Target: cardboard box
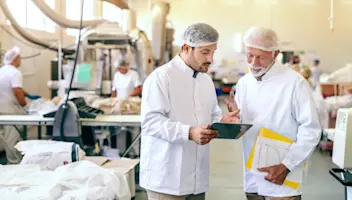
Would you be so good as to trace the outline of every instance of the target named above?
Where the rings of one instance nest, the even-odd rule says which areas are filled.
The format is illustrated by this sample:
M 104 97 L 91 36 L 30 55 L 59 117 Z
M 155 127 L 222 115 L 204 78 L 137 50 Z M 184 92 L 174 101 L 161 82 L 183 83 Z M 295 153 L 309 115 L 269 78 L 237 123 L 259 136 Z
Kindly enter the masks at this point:
M 125 174 L 125 176 L 128 182 L 130 191 L 132 197 L 135 197 L 135 192 L 136 188 L 135 183 L 135 170 L 134 170 L 136 166 L 139 162 L 139 159 L 130 159 L 126 158 L 116 159 L 112 159 L 101 156 L 86 156 L 85 159 L 105 168 L 112 169 L 115 173 L 120 174 Z

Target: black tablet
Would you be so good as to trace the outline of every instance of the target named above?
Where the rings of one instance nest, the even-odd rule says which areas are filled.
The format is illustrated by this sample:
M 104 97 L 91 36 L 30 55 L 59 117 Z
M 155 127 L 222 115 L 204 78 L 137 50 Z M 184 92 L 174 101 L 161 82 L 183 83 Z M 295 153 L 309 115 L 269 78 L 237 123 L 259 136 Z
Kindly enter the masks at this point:
M 211 125 L 211 129 L 213 130 L 217 130 L 219 132 L 219 136 L 216 138 L 223 139 L 238 139 L 245 134 L 245 133 L 248 129 L 252 127 L 253 126 L 249 124 L 245 124 L 227 123 L 222 123 L 218 122 L 220 123 L 215 123 Z

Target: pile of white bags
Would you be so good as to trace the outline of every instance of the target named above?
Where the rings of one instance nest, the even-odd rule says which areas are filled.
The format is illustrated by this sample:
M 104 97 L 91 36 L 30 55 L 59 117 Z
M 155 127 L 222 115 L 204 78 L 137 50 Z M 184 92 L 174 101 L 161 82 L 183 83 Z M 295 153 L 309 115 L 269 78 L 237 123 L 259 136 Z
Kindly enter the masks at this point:
M 64 165 L 77 161 L 84 159 L 85 153 L 77 144 L 70 142 L 65 142 L 46 140 L 29 140 L 27 141 L 22 141 L 16 144 L 15 148 L 25 156 L 22 159 L 21 164 L 38 164 L 42 170 L 54 170 L 58 167 Z
M 101 167 L 89 161 L 80 161 L 59 167 L 53 171 L 41 171 L 39 166 L 32 165 L 0 166 L 0 191 L 2 200 L 24 199 L 29 200 L 68 200 L 72 199 L 81 200 L 93 200 L 103 199 L 110 200 L 114 199 L 119 200 L 129 200 L 131 196 L 128 186 L 127 180 L 125 176 L 118 176 L 110 170 Z
M 68 142 L 35 140 L 29 141 L 21 141 L 15 146 L 24 156 L 20 165 L 10 165 L 0 166 L 0 186 L 1 200 L 25 199 L 28 200 L 69 200 L 73 199 L 80 200 L 93 200 L 104 199 L 128 200 L 131 198 L 131 194 L 126 176 L 115 172 L 111 169 L 104 168 L 84 159 L 85 154 L 76 144 Z

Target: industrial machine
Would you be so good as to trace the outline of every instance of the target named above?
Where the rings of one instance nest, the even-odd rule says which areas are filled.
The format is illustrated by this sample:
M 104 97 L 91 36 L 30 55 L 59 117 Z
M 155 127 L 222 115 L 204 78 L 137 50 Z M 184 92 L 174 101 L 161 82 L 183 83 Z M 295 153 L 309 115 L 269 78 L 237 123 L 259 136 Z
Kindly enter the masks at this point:
M 334 143 L 332 161 L 340 168 L 335 168 L 330 170 L 330 174 L 338 180 L 341 184 L 345 186 L 345 194 L 346 200 L 348 195 L 352 195 L 350 189 L 352 186 L 352 172 L 351 174 L 352 166 L 352 159 L 351 155 L 352 151 L 352 108 L 344 108 L 338 110 L 337 118 L 334 137 Z
M 54 11 L 46 4 L 44 0 L 32 0 L 39 10 L 54 22 L 64 28 L 69 28 L 78 29 L 81 25 L 83 29 L 81 40 L 80 55 L 78 60 L 78 64 L 87 64 L 91 65 L 91 79 L 89 84 L 75 81 L 73 83 L 73 97 L 78 97 L 75 95 L 79 90 L 81 95 L 83 91 L 95 92 L 95 94 L 103 96 L 109 96 L 111 92 L 111 83 L 114 71 L 112 64 L 116 57 L 122 54 L 130 59 L 132 66 L 139 74 L 143 81 L 155 68 L 168 61 L 172 58 L 172 46 L 174 29 L 167 27 L 167 22 L 166 18 L 170 8 L 169 3 L 159 2 L 153 4 L 151 27 L 152 36 L 150 41 L 143 30 L 139 30 L 136 26 L 136 15 L 133 10 L 127 9 L 123 9 L 123 24 L 109 22 L 103 19 L 79 21 L 67 19 Z M 64 48 L 60 45 L 52 44 L 35 36 L 21 27 L 16 21 L 12 15 L 5 1 L 0 1 L 0 6 L 6 17 L 10 20 L 11 24 L 19 34 L 27 40 L 35 44 L 58 52 L 58 56 L 52 60 L 51 65 L 52 72 L 51 81 L 47 84 L 52 91 L 52 97 L 57 96 L 64 97 L 67 91 L 69 79 L 71 76 L 73 67 L 73 58 L 76 53 L 74 48 Z
M 166 16 L 168 15 L 170 8 L 170 4 L 165 2 L 157 2 L 152 5 L 152 18 L 151 27 L 152 49 L 154 56 L 155 62 L 155 66 L 159 66 L 167 62 L 172 59 L 173 55 L 172 56 L 173 50 L 172 43 L 174 39 L 173 37 L 174 33 L 174 29 L 171 27 L 167 27 L 167 21 Z
M 42 13 L 58 25 L 64 28 L 80 29 L 80 33 L 77 38 L 75 47 L 64 47 L 61 43 L 53 44 L 35 36 L 20 26 L 16 21 L 8 7 L 5 0 L 0 0 L 0 7 L 11 24 L 18 33 L 28 41 L 37 45 L 57 52 L 57 57 L 51 61 L 51 79 L 48 83 L 48 87 L 52 90 L 52 97 L 56 96 L 60 96 L 62 100 L 61 105 L 56 113 L 50 113 L 48 117 L 54 116 L 53 131 L 53 137 L 62 140 L 70 139 L 82 144 L 80 138 L 83 133 L 92 132 L 90 128 L 85 130 L 80 121 L 88 116 L 94 120 L 96 116 L 102 114 L 102 111 L 90 108 L 82 98 L 87 95 L 106 96 L 110 96 L 112 87 L 113 71 L 114 73 L 113 63 L 115 59 L 121 56 L 128 58 L 131 64 L 131 68 L 135 69 L 139 74 L 142 81 L 153 71 L 156 66 L 159 66 L 172 58 L 172 46 L 174 29 L 168 27 L 166 18 L 170 8 L 169 4 L 161 2 L 155 3 L 153 6 L 154 11 L 151 24 L 152 32 L 151 41 L 144 32 L 136 27 L 136 15 L 134 11 L 130 9 L 123 9 L 123 22 L 119 24 L 100 19 L 94 20 L 82 20 L 82 12 L 81 15 L 81 20 L 69 20 L 54 11 L 46 4 L 44 0 L 32 0 Z M 119 117 L 117 116 L 114 125 L 119 124 Z M 133 121 L 139 120 L 138 116 L 134 116 Z

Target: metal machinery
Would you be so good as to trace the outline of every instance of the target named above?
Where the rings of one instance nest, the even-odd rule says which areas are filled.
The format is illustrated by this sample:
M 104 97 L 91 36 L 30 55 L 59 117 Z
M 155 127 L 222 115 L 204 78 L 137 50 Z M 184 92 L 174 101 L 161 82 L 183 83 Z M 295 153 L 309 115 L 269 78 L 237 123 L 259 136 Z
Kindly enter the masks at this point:
M 342 108 L 338 110 L 336 125 L 333 139 L 334 141 L 332 161 L 340 168 L 335 168 L 330 170 L 330 174 L 338 180 L 341 184 L 345 186 L 345 200 L 349 199 L 347 197 L 352 195 L 352 158 L 350 154 L 352 151 L 352 145 L 351 147 L 352 139 L 352 108 Z
M 153 28 L 152 45 L 145 33 L 136 27 L 136 16 L 133 10 L 127 9 L 123 10 L 123 24 L 114 23 L 103 20 L 78 21 L 66 19 L 46 5 L 45 0 L 32 0 L 35 5 L 49 18 L 61 27 L 68 28 L 82 29 L 80 44 L 80 49 L 68 48 L 63 48 L 61 44 L 54 45 L 49 42 L 37 37 L 24 29 L 18 24 L 12 15 L 6 3 L 6 0 L 0 0 L 0 6 L 6 17 L 17 32 L 24 38 L 30 42 L 40 46 L 57 52 L 59 56 L 51 61 L 52 77 L 48 84 L 52 91 L 52 96 L 60 96 L 66 99 L 65 96 L 69 92 L 67 99 L 78 98 L 85 95 L 90 94 L 110 96 L 113 71 L 112 64 L 113 60 L 120 55 L 129 57 L 131 63 L 131 67 L 135 69 L 143 81 L 153 70 L 156 65 L 162 64 L 165 60 L 165 56 L 166 48 L 171 49 L 172 38 L 173 30 L 166 30 L 166 18 L 169 8 L 168 4 L 162 3 L 156 3 L 159 12 L 153 16 L 152 25 Z M 81 131 L 81 124 L 79 118 L 85 118 L 80 113 L 80 107 L 73 100 L 61 105 L 55 115 L 55 119 L 53 125 L 53 136 L 60 138 L 71 138 L 80 137 L 85 131 Z M 82 64 L 91 66 L 91 73 L 89 81 L 82 83 L 71 77 L 76 77 L 73 69 Z M 71 80 L 73 80 L 71 90 L 73 91 L 67 91 Z M 77 63 L 74 67 L 74 60 L 77 59 Z M 154 61 L 154 58 L 157 61 L 155 66 Z M 67 127 L 78 127 L 73 129 Z
M 112 63 L 116 57 L 124 54 L 130 59 L 132 67 L 139 73 L 142 81 L 153 71 L 155 67 L 162 65 L 172 58 L 172 46 L 174 29 L 166 27 L 167 23 L 166 18 L 170 8 L 168 3 L 158 2 L 153 5 L 152 19 L 151 23 L 152 31 L 151 42 L 143 31 L 139 30 L 136 26 L 136 15 L 133 10 L 127 9 L 123 9 L 123 24 L 109 22 L 101 19 L 95 20 L 88 20 L 82 21 L 82 33 L 80 53 L 78 64 L 92 64 L 92 76 L 91 83 L 82 84 L 73 82 L 74 94 L 80 94 L 84 91 L 100 95 L 107 96 L 111 94 L 111 84 L 113 73 Z M 73 58 L 75 55 L 75 50 L 71 48 L 63 48 L 59 45 L 54 45 L 33 35 L 21 27 L 15 20 L 7 6 L 5 0 L 0 0 L 0 7 L 15 29 L 22 37 L 35 44 L 58 52 L 58 56 L 52 60 L 51 66 L 52 72 L 51 81 L 49 81 L 48 86 L 52 91 L 52 97 L 57 96 L 63 97 L 68 87 L 68 79 L 72 73 L 73 65 Z M 79 29 L 80 21 L 66 19 L 49 7 L 44 0 L 32 0 L 35 5 L 49 18 L 61 27 Z
M 166 16 L 168 15 L 170 8 L 170 4 L 163 2 L 157 2 L 152 5 L 152 22 L 151 27 L 152 49 L 154 56 L 155 62 L 155 66 L 159 66 L 167 62 L 172 59 L 173 48 L 172 43 L 174 39 L 173 37 L 174 33 L 174 29 L 171 27 L 167 27 L 167 21 Z

